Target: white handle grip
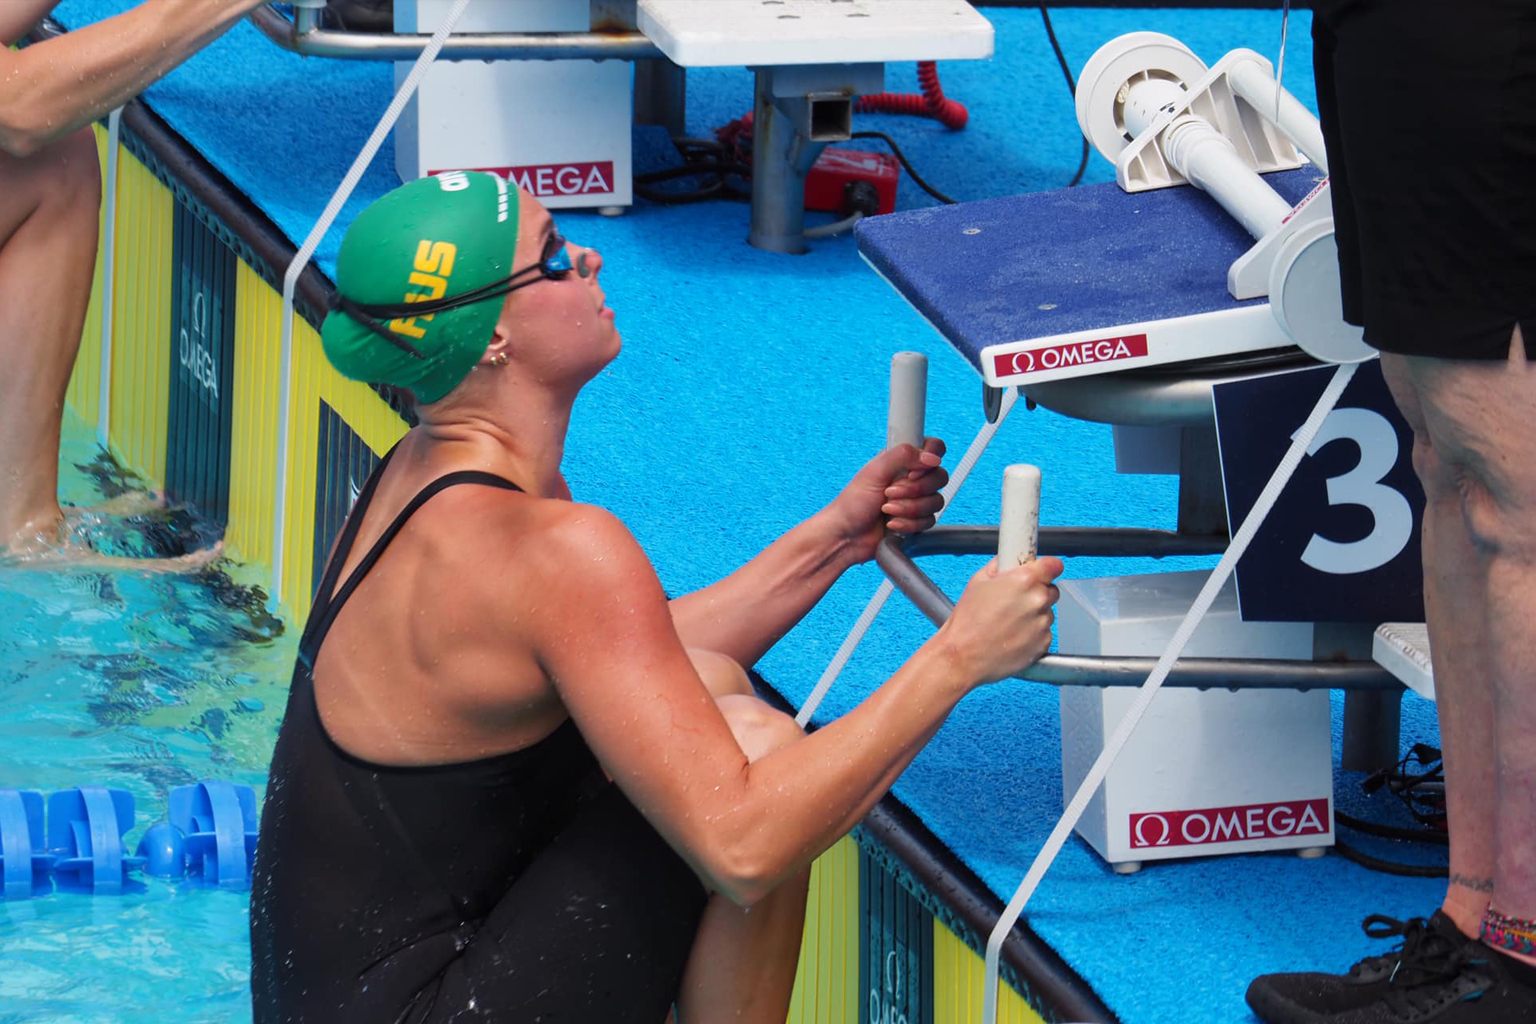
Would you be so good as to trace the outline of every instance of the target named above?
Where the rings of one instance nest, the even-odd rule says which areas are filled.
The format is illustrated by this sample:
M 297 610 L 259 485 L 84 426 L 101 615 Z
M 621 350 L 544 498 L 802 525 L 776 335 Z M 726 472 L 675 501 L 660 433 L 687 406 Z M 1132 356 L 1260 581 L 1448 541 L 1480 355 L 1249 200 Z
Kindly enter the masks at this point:
M 1037 555 L 1041 471 L 1037 466 L 1026 464 L 1016 464 L 1006 467 L 1004 472 L 998 550 L 998 569 L 1002 571 L 1034 560 Z
M 926 400 L 927 370 L 927 357 L 919 352 L 904 351 L 896 353 L 892 358 L 890 374 L 890 391 L 886 448 L 891 448 L 904 443 L 920 449 L 923 443 Z

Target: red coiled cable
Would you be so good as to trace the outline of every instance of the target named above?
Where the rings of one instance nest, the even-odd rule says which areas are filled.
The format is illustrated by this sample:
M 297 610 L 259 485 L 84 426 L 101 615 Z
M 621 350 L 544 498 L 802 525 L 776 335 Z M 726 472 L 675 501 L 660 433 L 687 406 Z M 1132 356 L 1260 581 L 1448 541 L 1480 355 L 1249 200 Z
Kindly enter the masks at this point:
M 939 81 L 935 61 L 923 61 L 917 63 L 918 79 L 923 90 L 922 94 L 877 93 L 860 97 L 853 110 L 859 113 L 881 112 L 933 117 L 952 130 L 960 130 L 967 124 L 968 112 L 964 105 L 945 96 Z

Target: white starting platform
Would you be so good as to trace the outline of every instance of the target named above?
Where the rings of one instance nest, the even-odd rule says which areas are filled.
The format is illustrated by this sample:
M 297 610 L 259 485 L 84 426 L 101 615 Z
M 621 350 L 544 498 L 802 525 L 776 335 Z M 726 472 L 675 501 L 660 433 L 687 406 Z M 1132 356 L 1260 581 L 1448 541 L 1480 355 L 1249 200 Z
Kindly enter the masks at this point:
M 1428 629 L 1425 623 L 1384 623 L 1374 632 L 1372 653 L 1373 659 L 1421 697 L 1432 701 L 1436 699 Z
M 683 67 L 815 65 L 986 58 L 993 54 L 993 28 L 966 0 L 638 0 L 637 26 L 674 62 Z
M 757 247 L 787 253 L 804 252 L 804 179 L 826 143 L 850 138 L 853 102 L 858 95 L 883 91 L 885 62 L 987 58 L 993 54 L 993 26 L 964 0 L 640 0 L 637 11 L 638 28 L 681 68 L 743 65 L 756 70 L 750 243 Z

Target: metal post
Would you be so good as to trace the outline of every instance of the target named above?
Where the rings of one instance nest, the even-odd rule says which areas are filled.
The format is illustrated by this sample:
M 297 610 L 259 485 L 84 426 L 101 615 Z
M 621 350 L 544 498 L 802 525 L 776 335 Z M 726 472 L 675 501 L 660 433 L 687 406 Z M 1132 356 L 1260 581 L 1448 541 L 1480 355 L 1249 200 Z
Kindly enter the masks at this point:
M 637 124 L 663 126 L 674 139 L 686 135 L 686 69 L 665 58 L 635 61 L 635 120 Z
M 1227 517 L 1215 426 L 1211 425 L 1183 426 L 1180 432 L 1180 462 L 1177 528 L 1181 535 L 1209 537 L 1221 537 L 1227 535 Z
M 1344 714 L 1341 748 L 1341 767 L 1348 771 L 1374 771 L 1396 764 L 1400 759 L 1401 703 L 1403 690 L 1347 691 L 1344 698 Z
M 756 71 L 753 136 L 753 179 L 749 241 L 754 247 L 776 252 L 798 254 L 808 250 L 804 237 L 804 189 L 806 172 L 824 147 L 824 143 L 813 143 L 801 133 L 795 121 L 780 108 L 773 91 L 775 68 L 761 68 Z

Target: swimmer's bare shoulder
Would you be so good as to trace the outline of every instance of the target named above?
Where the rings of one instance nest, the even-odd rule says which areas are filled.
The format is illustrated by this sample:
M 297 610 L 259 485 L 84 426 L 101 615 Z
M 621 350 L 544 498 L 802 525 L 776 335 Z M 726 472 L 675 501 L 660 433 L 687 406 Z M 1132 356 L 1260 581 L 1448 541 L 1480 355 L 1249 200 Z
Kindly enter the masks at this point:
M 434 545 L 450 569 L 443 582 L 463 597 L 493 601 L 511 617 L 501 625 L 523 643 L 534 646 L 576 636 L 602 634 L 611 624 L 593 618 L 601 609 L 647 605 L 670 625 L 666 596 L 652 566 L 636 539 L 617 516 L 598 505 L 528 495 L 519 491 L 474 492 L 481 489 L 455 488 L 440 494 Z

